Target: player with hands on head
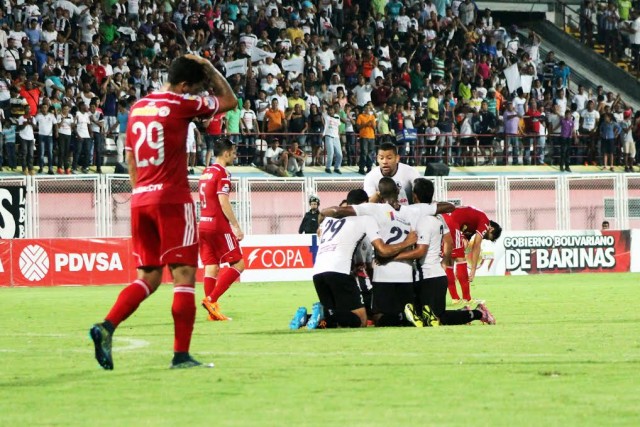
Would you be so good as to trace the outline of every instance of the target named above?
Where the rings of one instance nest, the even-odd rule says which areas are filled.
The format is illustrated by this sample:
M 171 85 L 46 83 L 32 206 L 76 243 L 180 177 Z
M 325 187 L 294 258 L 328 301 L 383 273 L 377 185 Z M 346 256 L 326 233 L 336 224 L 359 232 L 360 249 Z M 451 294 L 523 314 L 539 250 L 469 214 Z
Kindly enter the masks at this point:
M 115 303 L 102 322 L 94 324 L 89 332 L 95 348 L 95 357 L 102 368 L 112 370 L 114 366 L 112 355 L 112 335 L 120 324 L 138 309 L 140 304 L 158 288 L 162 280 L 164 266 L 168 264 L 174 283 L 172 312 L 174 323 L 174 354 L 170 368 L 189 368 L 203 365 L 191 357 L 189 351 L 195 319 L 195 279 L 198 262 L 198 239 L 195 210 L 186 169 L 186 143 L 189 123 L 196 117 L 207 117 L 236 108 L 237 100 L 225 78 L 206 60 L 193 55 L 185 55 L 174 60 L 170 65 L 167 82 L 161 89 L 142 98 L 131 107 L 127 128 L 126 147 L 128 168 L 132 187 L 131 210 L 131 229 L 134 255 L 137 267 L 137 279 L 121 291 Z M 203 96 L 198 94 L 208 89 L 215 95 Z

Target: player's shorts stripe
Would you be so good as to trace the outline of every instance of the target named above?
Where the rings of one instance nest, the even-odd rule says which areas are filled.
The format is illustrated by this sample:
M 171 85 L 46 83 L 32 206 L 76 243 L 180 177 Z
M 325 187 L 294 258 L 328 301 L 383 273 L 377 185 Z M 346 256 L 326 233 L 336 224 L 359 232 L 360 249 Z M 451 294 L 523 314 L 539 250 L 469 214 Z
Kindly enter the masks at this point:
M 235 245 L 232 238 L 230 234 L 226 233 L 225 234 L 225 238 L 226 238 L 229 250 L 233 250 L 235 247 Z
M 195 294 L 195 288 L 191 287 L 181 286 L 177 287 L 174 287 L 174 293 L 191 293 Z
M 184 205 L 185 211 L 185 227 L 183 239 L 183 246 L 187 246 L 193 244 L 195 240 L 195 225 L 193 207 L 192 203 L 187 203 Z
M 149 296 L 151 292 L 151 291 L 148 286 L 147 283 L 142 280 L 138 279 L 139 280 L 135 280 L 133 283 L 142 286 L 146 293 L 146 296 Z

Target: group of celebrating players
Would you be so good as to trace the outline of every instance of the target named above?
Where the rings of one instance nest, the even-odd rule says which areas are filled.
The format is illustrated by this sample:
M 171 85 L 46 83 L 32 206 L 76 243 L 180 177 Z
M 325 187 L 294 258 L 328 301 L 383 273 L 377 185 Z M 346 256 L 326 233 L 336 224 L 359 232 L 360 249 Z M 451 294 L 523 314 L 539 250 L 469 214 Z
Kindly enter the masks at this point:
M 218 299 L 243 272 L 244 263 L 239 244 L 244 235 L 228 201 L 232 183 L 226 167 L 233 164 L 237 147 L 228 139 L 220 139 L 215 146 L 216 162 L 202 173 L 199 185 L 201 216 L 198 225 L 187 175 L 185 146 L 189 124 L 195 117 L 208 117 L 236 108 L 237 100 L 226 79 L 206 59 L 186 54 L 171 63 L 167 85 L 139 100 L 130 109 L 126 141 L 127 160 L 132 187 L 131 214 L 133 253 L 137 261 L 137 279 L 123 289 L 103 321 L 95 324 L 89 330 L 98 363 L 106 370 L 113 370 L 112 338 L 115 331 L 161 284 L 164 266 L 168 265 L 174 284 L 172 311 L 174 322 L 174 354 L 170 368 L 213 367 L 196 361 L 189 352 L 196 314 L 195 281 L 199 255 L 205 267 L 205 298 L 201 301 L 211 320 L 229 320 L 220 311 Z M 314 268 L 314 283 L 320 302 L 315 304 L 311 317 L 296 312 L 297 326 L 317 327 L 361 327 L 371 320 L 378 326 L 458 324 L 477 319 L 485 323 L 495 323 L 493 318 L 482 302 L 473 310 L 445 311 L 446 282 L 456 290 L 451 257 L 461 260 L 456 270 L 462 285 L 464 300 L 470 301 L 468 280 L 474 277 L 475 261 L 469 278 L 464 262 L 463 233 L 476 233 L 482 238 L 496 240 L 502 230 L 481 212 L 470 208 L 457 209 L 450 203 L 432 203 L 434 189 L 431 181 L 421 178 L 413 168 L 401 163 L 394 144 L 382 144 L 378 151 L 379 166 L 365 177 L 365 189 L 349 192 L 345 206 L 325 209 L 319 231 L 321 241 Z M 354 272 L 352 255 L 360 253 Z M 371 248 L 375 249 L 376 262 L 372 264 Z M 446 276 L 441 263 L 447 264 Z
M 494 241 L 502 234 L 500 226 L 487 218 L 485 213 L 472 207 L 456 207 L 451 203 L 433 202 L 434 186 L 432 181 L 420 177 L 415 169 L 399 162 L 396 146 L 391 143 L 382 143 L 378 149 L 377 158 L 379 166 L 365 176 L 364 189 L 352 190 L 342 205 L 323 209 L 319 229 L 320 242 L 313 271 L 313 281 L 319 299 L 309 315 L 305 307 L 299 307 L 290 323 L 290 329 L 307 328 L 361 327 L 371 323 L 377 326 L 429 326 L 466 324 L 475 320 L 488 324 L 495 324 L 495 320 L 483 301 L 478 301 L 475 308 L 471 307 L 470 282 L 474 278 L 483 239 Z M 464 308 L 457 310 L 446 310 L 447 287 L 455 304 L 463 302 Z M 468 272 L 465 250 L 467 240 L 470 246 L 471 273 Z M 456 276 L 462 287 L 462 299 L 457 295 Z

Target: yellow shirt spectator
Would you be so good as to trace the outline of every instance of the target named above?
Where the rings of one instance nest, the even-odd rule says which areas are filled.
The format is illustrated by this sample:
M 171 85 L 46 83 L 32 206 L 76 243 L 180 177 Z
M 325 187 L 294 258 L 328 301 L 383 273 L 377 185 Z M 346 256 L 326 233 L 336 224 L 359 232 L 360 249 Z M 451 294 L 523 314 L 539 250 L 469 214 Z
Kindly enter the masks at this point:
M 365 139 L 374 139 L 375 137 L 376 117 L 367 109 L 362 113 L 358 115 L 356 123 L 359 129 L 359 137 Z

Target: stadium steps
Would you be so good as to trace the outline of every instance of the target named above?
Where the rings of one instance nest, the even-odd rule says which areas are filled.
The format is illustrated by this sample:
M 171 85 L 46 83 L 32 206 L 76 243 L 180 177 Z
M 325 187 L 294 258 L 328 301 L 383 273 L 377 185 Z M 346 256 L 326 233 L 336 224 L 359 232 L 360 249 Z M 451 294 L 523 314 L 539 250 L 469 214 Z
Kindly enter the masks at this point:
M 558 58 L 565 61 L 570 67 L 572 71 L 571 79 L 572 83 L 581 84 L 587 88 L 595 88 L 600 84 L 608 91 L 621 94 L 624 100 L 635 109 L 640 108 L 640 86 L 637 79 L 618 66 L 590 48 L 582 44 L 572 36 L 566 33 L 562 29 L 557 27 L 551 21 L 542 20 L 529 22 L 527 26 L 541 36 L 542 42 L 540 49 L 541 60 L 552 49 Z
M 612 63 L 614 64 L 628 73 L 632 73 L 633 69 L 632 58 L 627 56 Z M 573 26 L 565 25 L 564 28 L 565 33 L 569 35 L 579 42 L 580 38 L 580 33 L 579 29 Z M 604 56 L 605 49 L 603 44 L 599 43 L 595 43 L 592 50 L 601 55 Z

